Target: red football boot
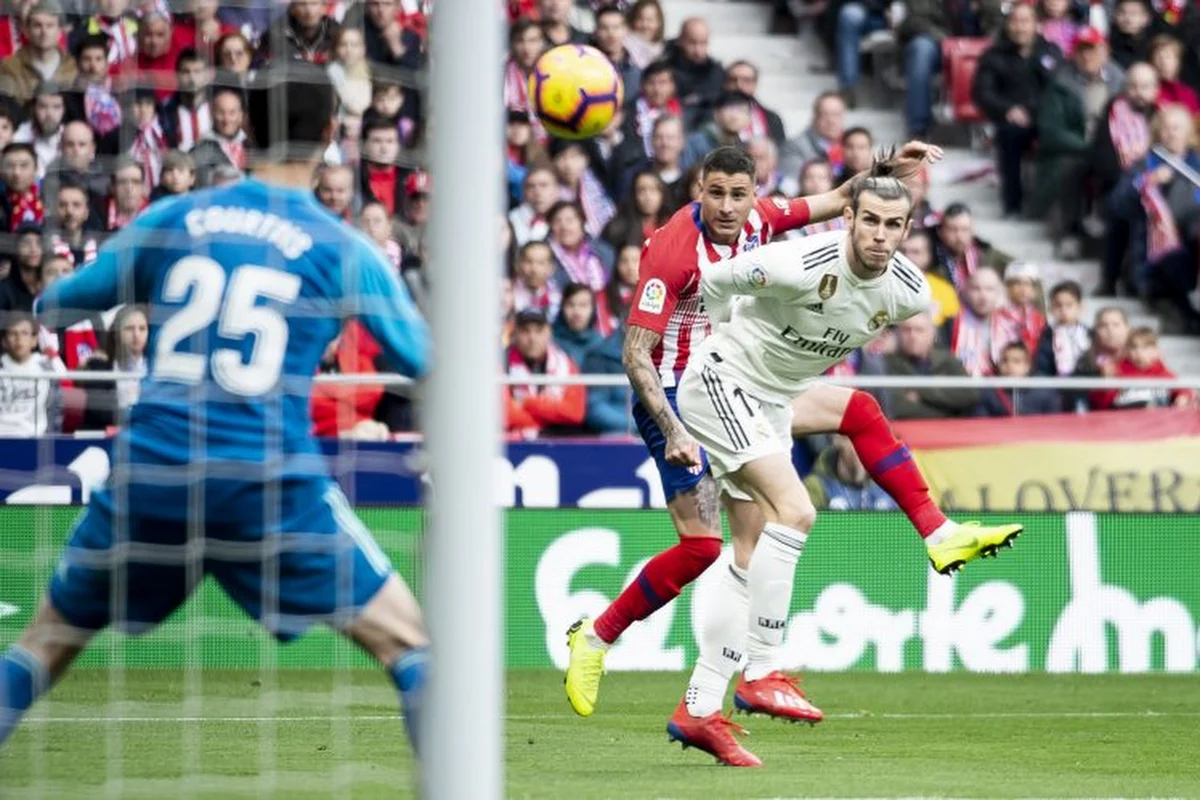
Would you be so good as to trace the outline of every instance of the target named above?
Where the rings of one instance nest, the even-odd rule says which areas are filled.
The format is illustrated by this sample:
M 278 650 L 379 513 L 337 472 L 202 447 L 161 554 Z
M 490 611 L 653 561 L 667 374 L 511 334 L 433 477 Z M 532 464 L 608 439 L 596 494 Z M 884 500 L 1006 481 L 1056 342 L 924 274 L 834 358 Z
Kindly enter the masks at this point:
M 666 726 L 670 741 L 679 741 L 684 748 L 693 747 L 714 756 L 722 764 L 738 767 L 758 767 L 763 764 L 760 759 L 740 745 L 736 736 L 746 734 L 743 728 L 718 712 L 702 717 L 694 717 L 688 712 L 686 701 L 682 700 Z
M 734 697 L 734 705 L 737 710 L 749 714 L 765 714 L 775 718 L 793 722 L 807 722 L 814 725 L 823 719 L 823 712 L 808 701 L 799 684 L 799 679 L 790 677 L 780 671 L 774 671 L 756 681 L 746 681 L 744 675 L 740 678 Z

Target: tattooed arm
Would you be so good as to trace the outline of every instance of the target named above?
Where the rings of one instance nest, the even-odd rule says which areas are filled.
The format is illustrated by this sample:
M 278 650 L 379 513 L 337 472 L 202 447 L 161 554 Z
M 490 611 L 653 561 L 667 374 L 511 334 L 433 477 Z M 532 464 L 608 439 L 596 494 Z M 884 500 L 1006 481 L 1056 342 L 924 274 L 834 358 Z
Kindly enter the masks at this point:
M 622 359 L 626 373 L 638 399 L 666 437 L 665 459 L 670 463 L 685 466 L 700 466 L 699 445 L 688 433 L 668 402 L 660 377 L 653 364 L 651 354 L 662 338 L 660 333 L 635 325 L 630 325 L 624 340 Z

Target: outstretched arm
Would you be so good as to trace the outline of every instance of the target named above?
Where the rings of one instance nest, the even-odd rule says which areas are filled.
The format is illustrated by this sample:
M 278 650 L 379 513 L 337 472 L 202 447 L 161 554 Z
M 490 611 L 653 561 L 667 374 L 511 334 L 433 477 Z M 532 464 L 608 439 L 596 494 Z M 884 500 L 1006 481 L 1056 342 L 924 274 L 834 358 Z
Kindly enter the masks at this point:
M 897 178 L 911 187 L 913 183 L 920 180 L 923 169 L 928 164 L 937 162 L 945 155 L 940 147 L 913 140 L 906 143 L 891 157 L 882 162 L 886 168 L 886 174 Z M 804 198 L 807 203 L 811 221 L 817 222 L 825 221 L 841 215 L 850 202 L 854 184 L 861 179 L 870 175 L 877 167 L 872 164 L 872 168 L 857 174 L 833 190 Z
M 625 371 L 640 403 L 657 425 L 667 440 L 665 458 L 669 463 L 686 466 L 697 466 L 701 464 L 698 444 L 688 433 L 669 403 L 658 372 L 653 365 L 652 354 L 662 338 L 662 334 L 631 323 L 625 336 L 622 354 L 622 360 Z

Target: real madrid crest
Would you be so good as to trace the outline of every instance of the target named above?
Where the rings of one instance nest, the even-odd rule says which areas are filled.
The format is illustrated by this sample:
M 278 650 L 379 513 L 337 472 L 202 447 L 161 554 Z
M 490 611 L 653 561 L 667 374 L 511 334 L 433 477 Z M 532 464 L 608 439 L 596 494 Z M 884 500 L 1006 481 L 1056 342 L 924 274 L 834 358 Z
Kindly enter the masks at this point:
M 821 277 L 818 289 L 818 294 L 821 300 L 828 300 L 836 293 L 838 285 L 838 276 L 831 273 L 827 273 Z
M 889 319 L 886 311 L 880 310 L 874 314 L 872 318 L 868 321 L 867 326 L 869 331 L 873 331 L 877 330 L 888 323 Z

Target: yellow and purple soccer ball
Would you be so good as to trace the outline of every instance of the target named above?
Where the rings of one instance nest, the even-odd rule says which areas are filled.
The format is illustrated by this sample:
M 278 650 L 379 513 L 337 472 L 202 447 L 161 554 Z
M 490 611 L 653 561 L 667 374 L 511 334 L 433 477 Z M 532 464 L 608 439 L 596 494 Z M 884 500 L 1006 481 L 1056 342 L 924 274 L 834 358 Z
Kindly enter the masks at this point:
M 529 95 L 534 111 L 545 128 L 552 136 L 574 140 L 588 139 L 601 133 L 611 122 L 624 99 L 624 90 L 620 77 L 609 59 L 597 49 L 589 46 L 568 44 L 556 47 L 543 54 L 537 61 L 529 78 Z

